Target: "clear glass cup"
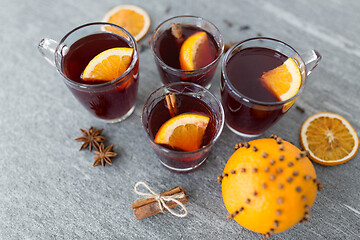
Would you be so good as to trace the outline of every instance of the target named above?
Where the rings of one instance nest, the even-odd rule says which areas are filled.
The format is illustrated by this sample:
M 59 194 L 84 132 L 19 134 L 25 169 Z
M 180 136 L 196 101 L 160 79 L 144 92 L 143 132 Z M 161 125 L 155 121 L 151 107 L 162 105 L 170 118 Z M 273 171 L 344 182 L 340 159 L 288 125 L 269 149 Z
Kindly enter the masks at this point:
M 153 33 L 151 41 L 151 45 L 154 56 L 155 61 L 159 71 L 163 84 L 166 84 L 174 82 L 192 82 L 198 84 L 207 88 L 210 88 L 212 79 L 224 49 L 223 37 L 217 27 L 209 21 L 203 18 L 195 16 L 177 16 L 164 21 L 160 24 Z M 184 26 L 192 26 L 204 30 L 208 33 L 214 38 L 217 50 L 217 54 L 215 59 L 207 65 L 201 68 L 191 71 L 187 71 L 176 68 L 170 66 L 162 59 L 160 55 L 159 46 L 160 40 L 164 37 L 164 33 L 171 28 L 171 23 L 179 23 Z
M 205 88 L 197 84 L 182 82 L 178 82 L 176 83 L 166 84 L 153 92 L 148 98 L 143 106 L 142 115 L 142 121 L 143 127 L 147 135 L 154 150 L 163 166 L 172 171 L 180 173 L 184 173 L 192 171 L 202 165 L 207 159 L 212 147 L 220 135 L 222 131 L 224 123 L 224 112 L 220 101 L 210 92 Z M 207 127 L 207 129 L 212 137 L 209 139 L 208 143 L 197 150 L 189 152 L 174 150 L 155 143 L 154 139 L 158 129 L 167 119 L 163 119 L 164 112 L 168 113 L 168 109 L 165 102 L 165 95 L 169 93 L 174 93 L 180 110 L 179 114 L 189 112 L 200 112 L 197 107 L 199 103 L 206 105 L 206 109 L 210 110 L 210 121 Z M 185 100 L 191 96 L 192 101 L 190 103 Z M 197 99 L 192 99 L 193 97 Z
M 235 45 L 227 51 L 222 61 L 221 86 L 220 90 L 223 107 L 224 107 L 226 123 L 230 130 L 239 135 L 245 137 L 255 137 L 261 135 L 284 115 L 303 92 L 308 77 L 312 71 L 317 65 L 321 59 L 321 55 L 315 50 L 310 50 L 301 56 L 297 51 L 287 44 L 281 41 L 274 39 L 261 37 L 246 40 Z M 271 49 L 279 52 L 287 57 L 291 57 L 296 63 L 300 71 L 302 80 L 300 88 L 294 96 L 284 101 L 268 102 L 259 101 L 249 98 L 246 94 L 239 91 L 235 88 L 230 80 L 226 67 L 231 57 L 247 48 L 261 48 Z
M 110 123 L 120 122 L 128 117 L 134 111 L 137 95 L 139 76 L 138 72 L 139 66 L 139 58 L 137 44 L 133 36 L 123 28 L 110 23 L 104 23 L 96 22 L 83 25 L 76 28 L 71 31 L 64 36 L 59 43 L 54 40 L 47 38 L 42 39 L 39 44 L 38 48 L 43 57 L 52 65 L 55 66 L 58 72 L 67 86 L 78 101 L 92 114 L 97 117 Z M 74 62 L 68 67 L 73 67 L 77 65 L 87 65 L 89 61 L 99 53 L 105 50 L 115 47 L 129 47 L 133 49 L 133 56 L 130 65 L 122 75 L 112 81 L 95 84 L 80 83 L 80 82 L 70 79 L 67 73 L 69 70 L 65 68 L 64 62 L 69 55 L 74 50 L 70 47 L 74 44 L 78 44 L 81 40 L 81 47 L 87 48 L 82 52 L 83 56 L 78 56 L 79 62 Z M 105 30 L 110 27 L 117 28 L 121 35 Z M 98 44 L 92 46 L 95 37 Z M 100 52 L 92 52 L 94 49 L 101 50 Z M 112 41 L 114 34 L 117 40 Z M 104 33 L 112 35 L 100 35 Z

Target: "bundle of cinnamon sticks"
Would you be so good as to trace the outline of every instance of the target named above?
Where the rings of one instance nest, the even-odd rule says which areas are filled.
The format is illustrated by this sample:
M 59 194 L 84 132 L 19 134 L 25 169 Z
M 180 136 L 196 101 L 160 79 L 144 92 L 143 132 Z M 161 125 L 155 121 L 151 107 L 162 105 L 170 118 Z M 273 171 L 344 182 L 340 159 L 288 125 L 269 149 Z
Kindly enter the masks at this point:
M 163 208 L 162 208 L 158 201 L 154 198 L 150 198 L 147 197 L 135 200 L 135 202 L 131 204 L 131 208 L 132 207 L 137 220 L 141 220 L 141 219 L 155 215 L 167 209 Z M 171 196 L 183 193 L 181 198 L 175 198 L 182 203 L 187 203 L 188 201 L 184 188 L 176 187 L 172 189 L 170 189 L 170 190 L 160 194 L 160 196 Z M 176 202 L 172 201 L 166 201 L 166 205 L 170 208 L 173 208 L 179 205 Z

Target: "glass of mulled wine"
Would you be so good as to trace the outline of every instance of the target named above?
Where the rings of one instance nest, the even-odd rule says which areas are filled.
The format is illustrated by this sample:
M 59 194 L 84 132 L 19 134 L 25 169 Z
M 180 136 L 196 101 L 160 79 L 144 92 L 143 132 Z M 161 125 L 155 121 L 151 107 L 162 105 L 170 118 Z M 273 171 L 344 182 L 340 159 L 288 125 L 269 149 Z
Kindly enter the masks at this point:
M 224 112 L 220 101 L 211 93 L 205 88 L 196 84 L 183 82 L 179 82 L 165 85 L 154 91 L 148 98 L 143 106 L 142 117 L 142 123 L 152 146 L 159 158 L 161 163 L 168 169 L 175 172 L 184 173 L 192 171 L 202 165 L 208 157 L 212 147 L 220 135 L 222 131 L 224 123 Z
M 161 79 L 164 84 L 175 82 L 192 82 L 208 88 L 211 86 L 211 81 L 223 51 L 224 47 L 222 35 L 216 26 L 207 20 L 200 17 L 192 16 L 178 16 L 169 19 L 160 24 L 154 32 L 151 40 L 151 44 L 156 64 L 160 73 Z
M 139 65 L 139 59 L 136 41 L 131 34 L 124 29 L 116 25 L 108 23 L 90 23 L 78 27 L 66 34 L 59 43 L 51 39 L 45 38 L 41 40 L 38 47 L 40 52 L 47 61 L 57 68 L 58 72 L 71 92 L 86 109 L 93 115 L 110 123 L 119 122 L 130 116 L 135 107 L 139 77 L 138 71 Z M 92 60 L 108 49 L 130 49 L 132 53 L 131 60 L 128 60 L 129 64 L 125 71 L 120 75 L 111 80 L 93 79 L 83 80 L 83 74 L 85 69 Z M 114 28 L 118 29 L 117 34 L 110 30 Z
M 235 45 L 227 52 L 222 61 L 221 90 L 221 98 L 225 113 L 227 127 L 237 134 L 246 137 L 254 137 L 262 134 L 284 115 L 299 97 L 303 90 L 309 75 L 317 65 L 321 59 L 321 55 L 315 50 L 308 51 L 301 56 L 290 45 L 278 40 L 269 38 L 259 37 L 246 40 Z

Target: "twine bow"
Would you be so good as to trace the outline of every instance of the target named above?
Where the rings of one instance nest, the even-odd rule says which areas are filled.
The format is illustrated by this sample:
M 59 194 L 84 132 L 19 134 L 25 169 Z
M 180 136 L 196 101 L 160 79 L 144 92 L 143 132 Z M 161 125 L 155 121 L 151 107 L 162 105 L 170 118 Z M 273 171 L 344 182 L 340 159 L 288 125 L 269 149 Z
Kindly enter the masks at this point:
M 150 188 L 146 183 L 142 182 L 137 182 L 134 188 L 134 189 L 137 194 L 143 196 L 147 198 L 154 198 L 159 204 L 159 206 L 162 213 L 165 209 L 169 211 L 172 215 L 179 217 L 185 217 L 188 213 L 188 212 L 185 206 L 178 200 L 176 199 L 182 198 L 186 195 L 184 193 L 180 193 L 169 196 L 165 196 L 157 193 Z M 181 207 L 184 212 L 185 213 L 178 213 L 172 210 L 168 206 L 165 202 L 172 201 L 176 203 Z M 142 185 L 149 190 L 150 193 L 142 192 L 138 191 L 137 189 L 139 185 Z

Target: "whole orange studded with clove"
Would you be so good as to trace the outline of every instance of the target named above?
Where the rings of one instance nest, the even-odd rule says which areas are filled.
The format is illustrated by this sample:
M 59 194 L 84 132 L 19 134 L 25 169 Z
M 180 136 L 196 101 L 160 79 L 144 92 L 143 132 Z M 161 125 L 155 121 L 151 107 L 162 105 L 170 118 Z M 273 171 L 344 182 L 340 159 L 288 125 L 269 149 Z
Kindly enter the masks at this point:
M 222 186 L 222 190 L 223 200 L 229 213 L 227 218 L 231 220 L 233 219 L 245 228 L 259 233 L 265 238 L 269 238 L 272 234 L 284 231 L 292 227 L 299 222 L 307 221 L 310 217 L 310 210 L 315 200 L 318 191 L 323 187 L 317 178 L 314 167 L 307 157 L 307 153 L 300 151 L 297 147 L 274 134 L 271 138 L 258 139 L 247 143 L 240 143 L 235 146 L 236 151 L 229 159 L 222 174 L 218 176 L 218 181 Z

